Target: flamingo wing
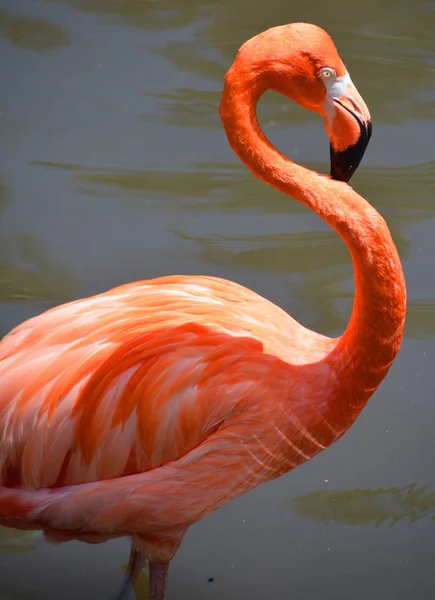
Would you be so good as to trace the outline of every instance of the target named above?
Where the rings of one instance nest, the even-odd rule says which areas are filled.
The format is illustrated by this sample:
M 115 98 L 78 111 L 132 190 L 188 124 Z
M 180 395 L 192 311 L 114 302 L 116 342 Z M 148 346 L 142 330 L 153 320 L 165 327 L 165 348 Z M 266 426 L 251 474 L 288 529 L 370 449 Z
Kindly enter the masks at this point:
M 103 295 L 58 307 L 24 323 L 8 335 L 0 345 L 0 428 L 3 438 L 0 454 L 0 472 L 3 485 L 29 488 L 54 487 L 117 478 L 154 469 L 188 454 L 233 419 L 263 402 L 275 390 L 275 403 L 283 395 L 282 379 L 289 376 L 280 359 L 264 351 L 263 343 L 236 326 L 237 336 L 229 327 L 227 310 L 225 326 L 206 325 L 195 312 L 195 302 L 180 303 L 180 291 L 163 294 L 167 302 L 162 306 L 162 287 L 157 290 L 146 282 L 134 286 L 123 286 Z M 213 302 L 220 308 L 221 298 L 205 297 L 209 310 Z M 179 302 L 174 312 L 174 297 Z

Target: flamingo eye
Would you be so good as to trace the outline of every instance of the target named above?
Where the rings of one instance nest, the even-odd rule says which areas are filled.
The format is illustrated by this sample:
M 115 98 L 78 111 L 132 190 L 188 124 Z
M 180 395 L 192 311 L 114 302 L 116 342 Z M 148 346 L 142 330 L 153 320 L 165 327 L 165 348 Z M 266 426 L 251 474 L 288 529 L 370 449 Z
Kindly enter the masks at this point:
M 333 68 L 327 67 L 323 67 L 325 68 L 320 69 L 320 75 L 322 78 L 323 79 L 330 79 L 336 77 L 336 72 Z

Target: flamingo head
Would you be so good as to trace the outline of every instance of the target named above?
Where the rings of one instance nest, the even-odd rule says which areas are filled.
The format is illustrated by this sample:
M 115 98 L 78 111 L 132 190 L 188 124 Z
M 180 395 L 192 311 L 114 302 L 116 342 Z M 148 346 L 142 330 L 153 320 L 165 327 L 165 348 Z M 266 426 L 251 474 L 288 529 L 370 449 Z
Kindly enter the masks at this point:
M 324 123 L 330 142 L 331 178 L 338 180 L 348 182 L 361 162 L 371 136 L 372 128 L 369 110 L 353 83 L 330 36 L 322 29 L 314 25 L 303 23 L 296 23 L 274 28 L 264 33 L 265 39 L 261 41 L 267 43 L 269 63 L 267 69 L 269 73 L 268 86 L 285 95 L 303 106 L 324 116 Z

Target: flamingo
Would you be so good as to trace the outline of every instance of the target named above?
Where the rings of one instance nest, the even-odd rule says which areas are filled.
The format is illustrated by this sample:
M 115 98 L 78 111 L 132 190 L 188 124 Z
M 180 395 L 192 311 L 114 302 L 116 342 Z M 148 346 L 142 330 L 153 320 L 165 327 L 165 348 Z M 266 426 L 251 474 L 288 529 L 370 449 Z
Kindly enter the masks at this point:
M 385 377 L 401 346 L 406 310 L 406 288 L 400 260 L 386 223 L 376 210 L 347 184 L 362 159 L 371 134 L 370 113 L 355 87 L 328 33 L 315 25 L 299 23 L 271 28 L 243 44 L 226 76 L 219 112 L 231 147 L 255 176 L 313 210 L 341 236 L 351 253 L 355 277 L 355 297 L 350 320 L 342 336 L 333 339 L 307 329 L 273 303 L 238 284 L 215 277 L 176 275 L 129 283 L 95 296 L 57 306 L 17 326 L 0 343 L 0 524 L 23 529 L 41 529 L 51 542 L 75 539 L 95 543 L 126 535 L 132 538 L 128 580 L 132 583 L 149 560 L 151 600 L 165 600 L 168 567 L 189 526 L 230 500 L 303 464 L 344 435 Z M 331 176 L 323 175 L 295 164 L 275 149 L 263 133 L 256 118 L 256 104 L 268 87 L 322 116 L 330 140 Z M 127 582 L 119 597 L 125 597 Z

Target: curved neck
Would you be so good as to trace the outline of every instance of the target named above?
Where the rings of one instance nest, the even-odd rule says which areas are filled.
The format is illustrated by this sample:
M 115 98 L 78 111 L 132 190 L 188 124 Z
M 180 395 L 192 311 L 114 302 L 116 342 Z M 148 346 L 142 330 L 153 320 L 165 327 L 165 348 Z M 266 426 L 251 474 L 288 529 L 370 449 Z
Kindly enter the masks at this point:
M 355 417 L 385 376 L 399 350 L 403 334 L 406 309 L 406 293 L 404 277 L 399 257 L 385 221 L 374 208 L 347 185 L 293 163 L 279 152 L 266 138 L 257 121 L 256 106 L 261 95 L 268 88 L 273 87 L 273 74 L 259 68 L 246 67 L 237 59 L 227 74 L 220 109 L 220 113 L 231 147 L 249 169 L 258 177 L 270 185 L 312 209 L 342 237 L 351 253 L 355 276 L 355 294 L 353 310 L 350 321 L 343 335 L 334 341 L 331 352 L 325 358 L 333 370 L 340 394 L 344 394 L 349 407 L 354 407 Z

